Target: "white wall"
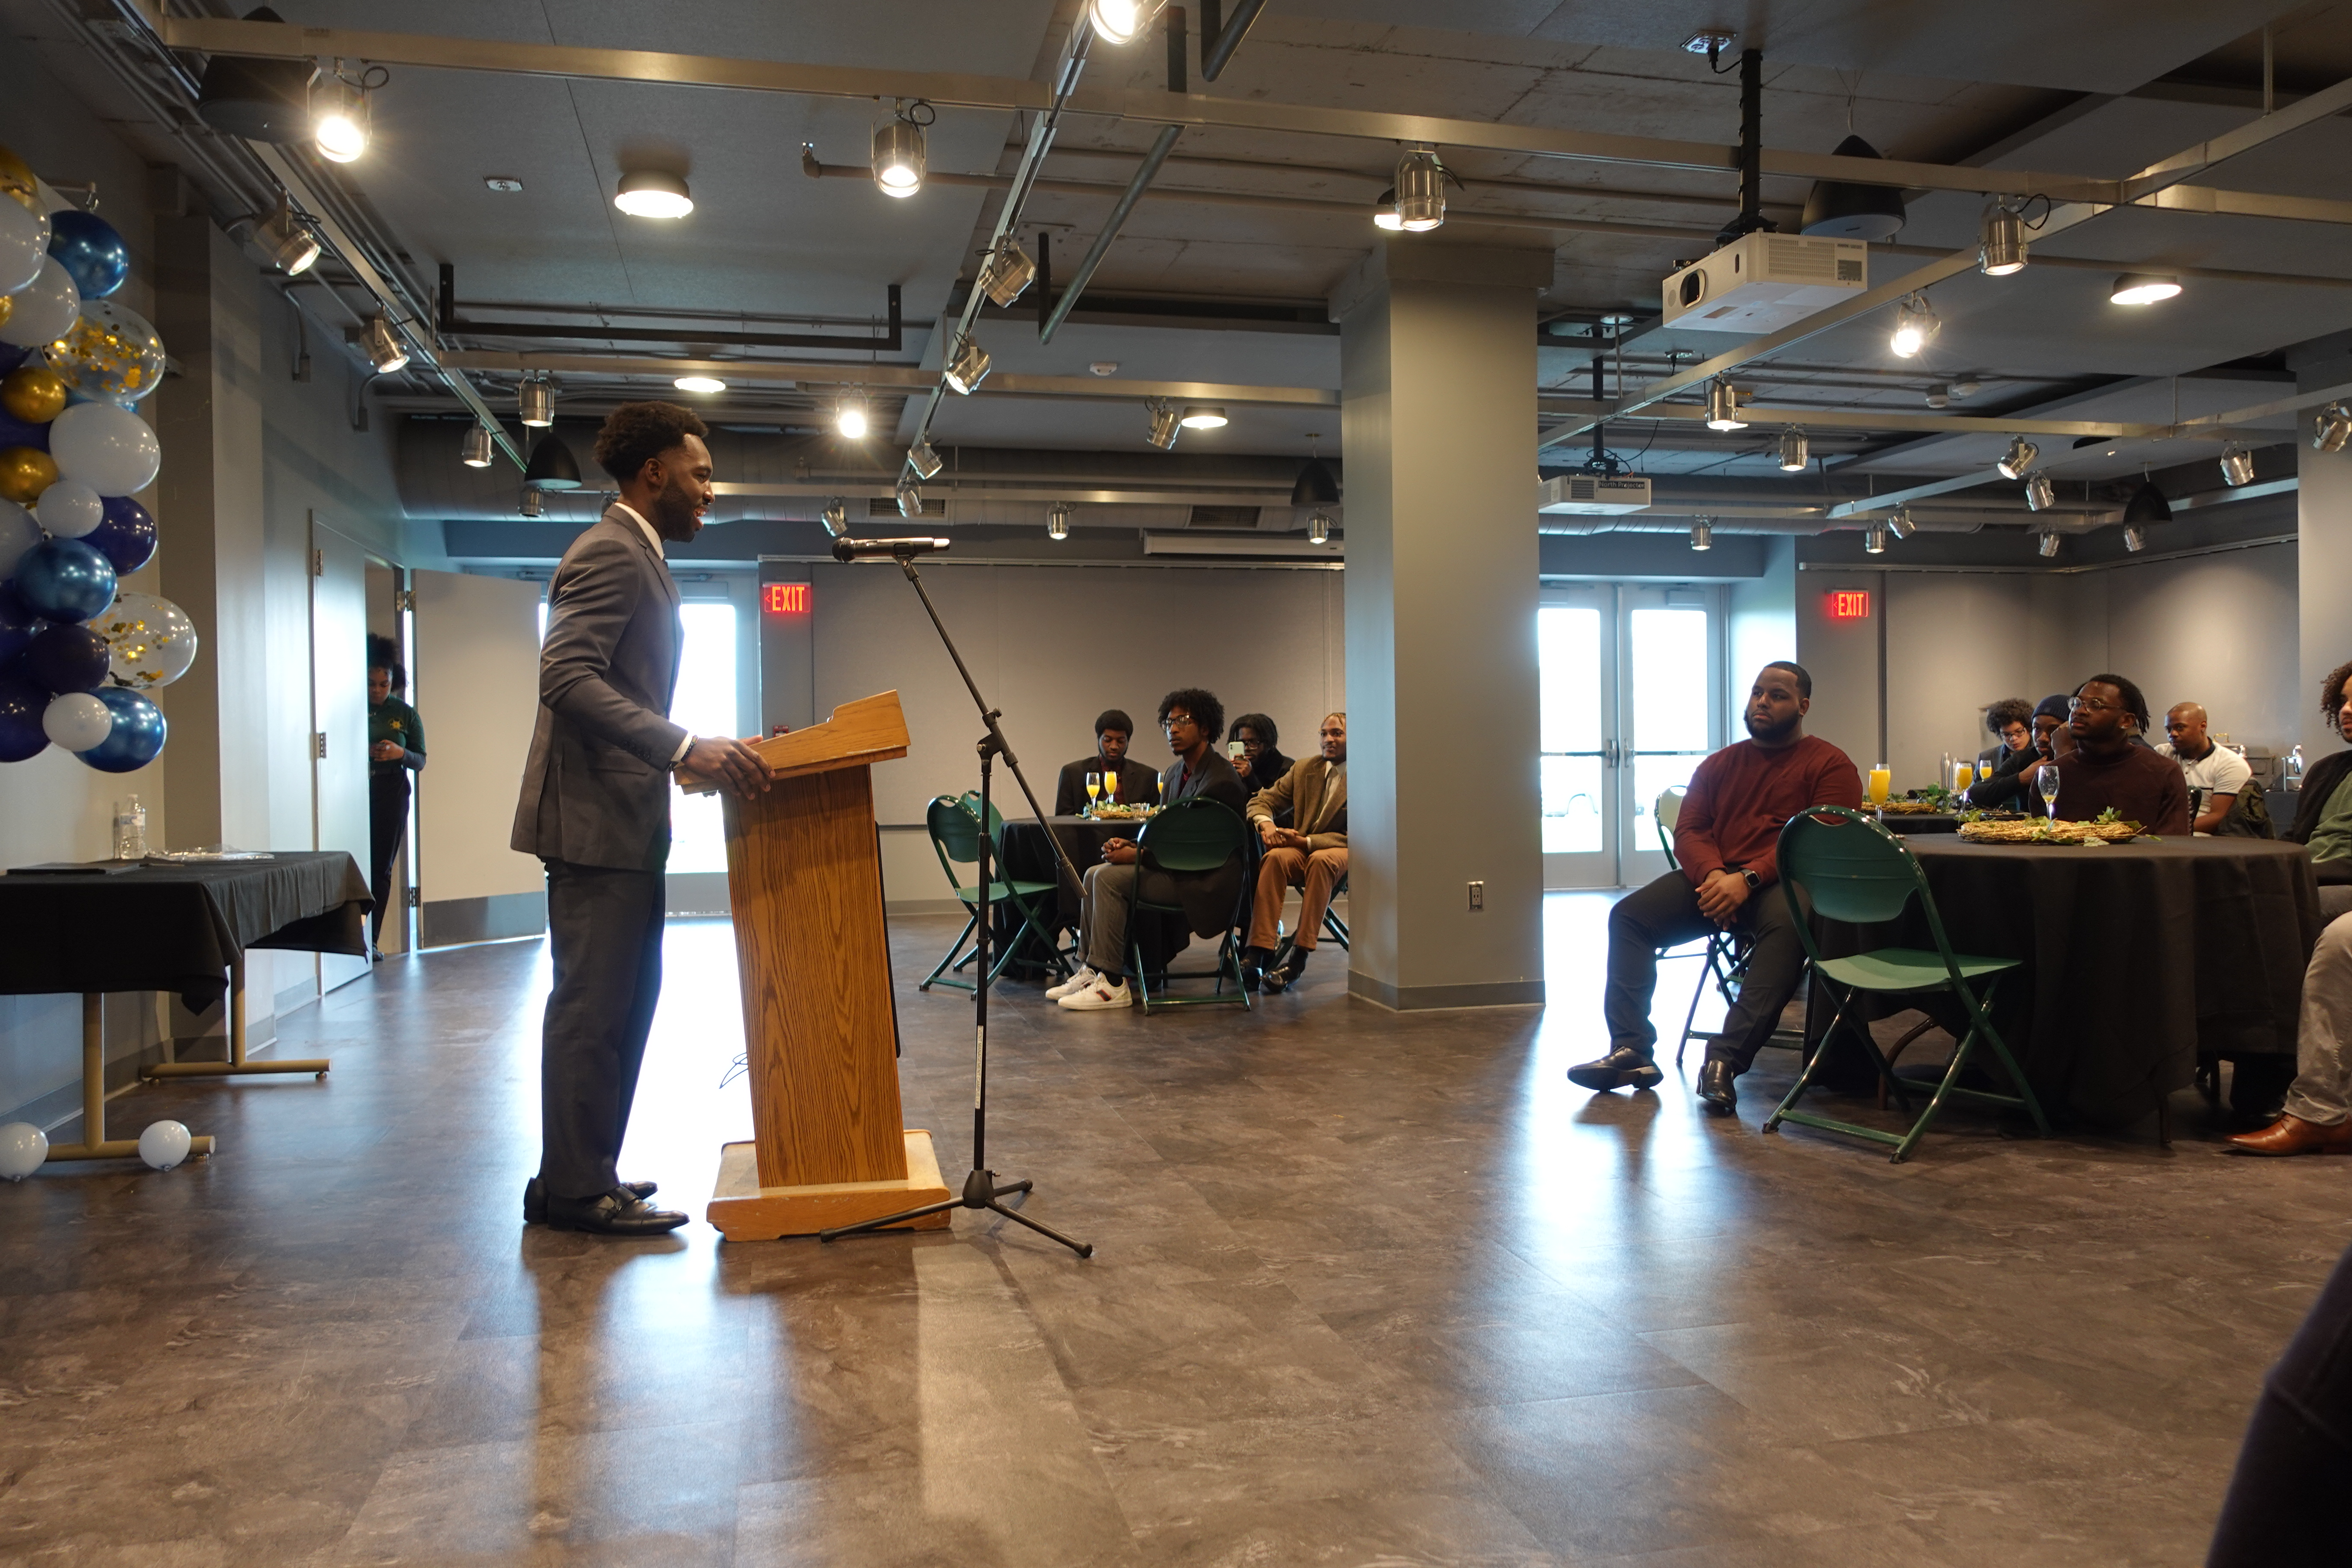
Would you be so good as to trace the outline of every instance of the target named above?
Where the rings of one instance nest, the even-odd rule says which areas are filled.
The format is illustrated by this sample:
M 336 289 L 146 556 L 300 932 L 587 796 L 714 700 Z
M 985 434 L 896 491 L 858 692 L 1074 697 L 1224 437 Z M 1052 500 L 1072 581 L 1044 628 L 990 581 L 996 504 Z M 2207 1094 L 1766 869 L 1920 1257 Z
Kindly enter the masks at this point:
M 1992 702 L 2017 695 L 2035 702 L 2044 692 L 2031 690 L 2029 630 L 2032 618 L 2024 576 L 1886 573 L 1885 582 L 1888 761 L 1897 789 L 1925 786 L 1936 779 L 1942 754 L 1971 758 L 1992 741 L 1982 726 L 1982 710 Z
M 2099 667 L 2126 675 L 2141 686 L 2158 725 L 2167 708 L 2183 700 L 2200 701 L 2207 708 L 2214 731 L 2227 731 L 2233 742 L 2283 752 L 2303 732 L 2305 709 L 2316 710 L 2316 682 L 2305 702 L 2299 677 L 2298 546 L 2293 542 L 2191 559 L 2125 566 L 2103 574 L 2107 595 L 2107 663 Z M 2340 636 L 2341 617 L 2332 617 L 2332 628 Z

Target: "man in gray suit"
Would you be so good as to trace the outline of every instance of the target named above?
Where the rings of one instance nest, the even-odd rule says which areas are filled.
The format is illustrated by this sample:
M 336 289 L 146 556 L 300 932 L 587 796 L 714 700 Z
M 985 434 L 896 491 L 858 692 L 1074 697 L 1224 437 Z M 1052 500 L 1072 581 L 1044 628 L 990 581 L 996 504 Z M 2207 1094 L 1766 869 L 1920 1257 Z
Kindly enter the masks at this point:
M 616 1168 L 660 985 L 671 773 L 683 764 L 748 796 L 770 787 L 766 769 L 748 745 L 730 738 L 694 737 L 668 719 L 682 639 L 677 589 L 666 565 L 663 542 L 692 542 L 713 496 L 704 422 L 678 405 L 646 401 L 616 408 L 598 435 L 594 458 L 618 485 L 620 499 L 567 550 L 551 583 L 538 712 L 510 844 L 541 858 L 546 867 L 553 984 L 543 1018 L 542 1166 L 525 1191 L 525 1222 L 622 1237 L 662 1234 L 686 1223 L 687 1215 L 649 1205 L 654 1183 L 621 1183 Z

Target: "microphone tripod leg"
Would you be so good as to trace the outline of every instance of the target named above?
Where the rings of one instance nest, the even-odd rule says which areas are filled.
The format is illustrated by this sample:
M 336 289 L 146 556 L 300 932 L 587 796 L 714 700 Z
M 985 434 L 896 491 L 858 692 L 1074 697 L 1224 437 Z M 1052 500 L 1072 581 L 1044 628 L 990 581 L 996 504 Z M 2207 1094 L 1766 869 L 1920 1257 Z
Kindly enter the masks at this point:
M 998 1215 L 1013 1220 L 1071 1249 L 1081 1258 L 1090 1258 L 1094 1250 L 1092 1245 L 1076 1240 L 1038 1221 L 1030 1218 L 1015 1210 L 992 1199 L 983 1206 Z M 1025 1182 L 1018 1184 L 1024 1188 L 1029 1184 Z

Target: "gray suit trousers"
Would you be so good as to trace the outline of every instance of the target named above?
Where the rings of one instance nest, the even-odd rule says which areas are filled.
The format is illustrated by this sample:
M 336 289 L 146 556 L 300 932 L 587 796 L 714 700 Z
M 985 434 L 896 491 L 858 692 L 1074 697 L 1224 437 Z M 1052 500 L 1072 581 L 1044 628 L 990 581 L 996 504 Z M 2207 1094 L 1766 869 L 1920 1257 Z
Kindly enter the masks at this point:
M 666 891 L 664 873 L 546 861 L 553 984 L 544 1015 L 542 1054 L 542 1178 L 550 1194 L 568 1198 L 593 1198 L 619 1185 L 616 1159 L 624 1140 L 661 982 Z

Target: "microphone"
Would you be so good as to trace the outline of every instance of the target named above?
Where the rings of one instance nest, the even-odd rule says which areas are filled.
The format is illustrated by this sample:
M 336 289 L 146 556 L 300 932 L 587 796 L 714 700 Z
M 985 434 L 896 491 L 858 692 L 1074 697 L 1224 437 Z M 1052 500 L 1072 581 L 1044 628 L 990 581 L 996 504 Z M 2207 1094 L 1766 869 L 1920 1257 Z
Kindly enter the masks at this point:
M 889 559 L 905 562 L 922 554 L 950 550 L 951 540 L 940 537 L 898 537 L 872 539 L 838 538 L 832 544 L 832 554 L 843 563 L 864 559 Z

